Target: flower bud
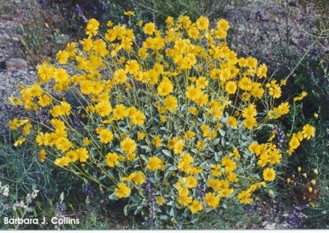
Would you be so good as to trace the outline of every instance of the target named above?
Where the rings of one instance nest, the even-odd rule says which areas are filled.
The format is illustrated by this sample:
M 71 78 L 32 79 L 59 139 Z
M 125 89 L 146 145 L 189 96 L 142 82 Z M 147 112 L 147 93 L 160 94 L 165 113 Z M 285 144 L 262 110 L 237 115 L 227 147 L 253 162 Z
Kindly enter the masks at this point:
M 310 186 L 309 185 L 308 190 L 311 194 L 313 192 L 313 188 Z

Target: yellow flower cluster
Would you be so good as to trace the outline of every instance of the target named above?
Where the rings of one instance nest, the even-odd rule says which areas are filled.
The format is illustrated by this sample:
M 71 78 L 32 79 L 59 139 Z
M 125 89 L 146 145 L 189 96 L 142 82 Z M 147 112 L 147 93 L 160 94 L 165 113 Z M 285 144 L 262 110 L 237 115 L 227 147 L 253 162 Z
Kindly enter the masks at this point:
M 293 134 L 289 142 L 289 148 L 288 152 L 290 155 L 299 147 L 301 142 L 305 139 L 308 140 L 315 136 L 315 128 L 312 126 L 308 124 L 306 124 L 302 129 L 302 130 L 298 132 Z
M 40 146 L 39 159 L 43 163 L 47 158 L 56 165 L 86 176 L 97 170 L 105 179 L 92 179 L 111 191 L 116 198 L 125 198 L 134 195 L 146 198 L 145 190 L 142 186 L 149 177 L 159 208 L 169 203 L 181 209 L 187 208 L 193 214 L 205 210 L 218 208 L 222 202 L 231 199 L 243 204 L 252 203 L 254 191 L 266 186 L 266 182 L 273 182 L 276 176 L 275 167 L 282 161 L 285 151 L 273 142 L 260 143 L 254 142 L 255 136 L 269 121 L 273 121 L 289 113 L 290 105 L 284 101 L 277 102 L 280 98 L 285 81 L 278 82 L 267 76 L 267 65 L 259 63 L 254 57 L 240 57 L 227 45 L 226 38 L 230 26 L 226 20 L 220 19 L 214 28 L 210 28 L 209 20 L 202 16 L 194 22 L 187 16 L 181 16 L 176 21 L 171 17 L 167 17 L 165 29 L 161 30 L 153 23 L 137 23 L 144 37 L 142 44 L 138 43 L 133 30 L 126 25 L 107 23 L 107 29 L 104 35 L 99 35 L 99 21 L 91 18 L 86 27 L 86 37 L 78 42 L 68 43 L 65 49 L 58 52 L 56 56 L 57 65 L 46 61 L 37 67 L 39 80 L 36 84 L 21 88 L 21 97 L 10 97 L 11 104 L 21 105 L 27 110 L 37 114 L 46 113 L 47 121 L 42 120 L 14 119 L 9 123 L 12 130 L 23 130 L 16 146 L 28 139 Z M 314 137 L 315 129 L 309 125 L 305 125 L 300 133 L 293 134 L 289 142 L 288 152 L 292 153 L 303 139 Z M 201 184 L 207 192 L 200 196 L 197 190 Z M 65 66 L 71 66 L 71 72 L 64 70 Z M 134 12 L 126 12 L 126 16 L 134 16 Z

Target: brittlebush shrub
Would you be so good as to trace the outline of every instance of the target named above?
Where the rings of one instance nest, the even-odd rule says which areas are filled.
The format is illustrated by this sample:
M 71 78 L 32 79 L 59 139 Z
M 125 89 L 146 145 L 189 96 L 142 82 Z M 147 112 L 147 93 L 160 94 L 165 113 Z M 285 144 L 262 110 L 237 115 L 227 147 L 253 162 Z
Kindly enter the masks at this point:
M 285 80 L 276 80 L 267 75 L 267 66 L 250 57 L 240 57 L 227 46 L 226 37 L 230 26 L 226 20 L 220 19 L 215 28 L 210 29 L 208 18 L 200 17 L 194 23 L 186 16 L 182 16 L 175 21 L 172 17 L 168 17 L 164 31 L 159 30 L 152 22 L 136 25 L 145 38 L 142 42 L 135 40 L 134 30 L 124 25 L 114 25 L 108 21 L 106 34 L 102 35 L 98 32 L 99 22 L 91 18 L 86 27 L 87 37 L 79 42 L 70 42 L 65 50 L 57 52 L 56 63 L 45 62 L 37 67 L 39 82 L 21 89 L 21 97 L 12 97 L 10 102 L 36 114 L 34 119 L 13 119 L 10 123 L 11 129 L 18 130 L 19 137 L 14 144 L 18 146 L 28 140 L 38 145 L 40 162 L 50 161 L 84 179 L 91 180 L 107 191 L 111 199 L 127 199 L 125 210 L 130 213 L 141 213 L 148 221 L 181 222 L 195 221 L 203 214 L 229 207 L 252 203 L 259 190 L 276 181 L 279 166 L 299 147 L 301 142 L 314 136 L 316 130 L 307 123 L 299 132 L 293 129 L 287 134 L 280 129 L 278 119 L 285 116 L 307 94 L 303 93 L 293 100 L 293 106 L 281 98 L 281 87 L 285 85 Z

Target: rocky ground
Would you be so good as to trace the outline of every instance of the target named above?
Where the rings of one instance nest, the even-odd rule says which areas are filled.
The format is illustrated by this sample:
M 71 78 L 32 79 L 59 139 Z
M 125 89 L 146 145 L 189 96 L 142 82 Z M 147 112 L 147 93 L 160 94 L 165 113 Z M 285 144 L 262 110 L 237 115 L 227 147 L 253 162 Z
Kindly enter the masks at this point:
M 323 25 L 329 22 L 323 19 L 329 17 L 329 3 L 326 5 L 327 9 L 327 15 L 323 14 L 325 9 L 321 9 L 315 4 L 310 1 L 302 4 L 297 1 L 284 1 L 272 0 L 268 1 L 258 0 L 253 0 L 247 5 L 231 9 L 227 11 L 226 16 L 231 25 L 230 41 L 232 41 L 232 47 L 242 55 L 246 55 L 255 56 L 268 64 L 272 71 L 283 69 L 289 57 L 301 58 L 304 54 L 308 52 L 315 55 L 323 54 L 324 55 L 329 53 L 329 38 L 323 35 L 319 40 L 320 35 L 324 28 L 328 31 L 328 25 Z M 319 39 L 318 43 L 312 43 L 317 39 Z M 291 64 L 298 63 L 295 59 Z
M 19 54 L 18 50 L 21 45 L 19 39 L 18 28 L 21 22 L 18 12 L 20 8 L 24 7 L 23 3 L 13 3 L 16 5 L 11 5 L 11 11 L 6 15 L 2 10 L 0 13 L 0 101 L 0 118 L 1 116 L 0 127 L 1 130 L 6 128 L 6 123 L 10 114 L 12 115 L 10 111 L 12 109 L 9 104 L 8 97 L 19 94 L 19 88 L 16 86 L 20 83 L 24 85 L 32 84 L 37 81 L 35 67 L 29 65 L 27 60 L 23 56 Z M 5 9 L 5 8 L 0 1 L 0 8 Z

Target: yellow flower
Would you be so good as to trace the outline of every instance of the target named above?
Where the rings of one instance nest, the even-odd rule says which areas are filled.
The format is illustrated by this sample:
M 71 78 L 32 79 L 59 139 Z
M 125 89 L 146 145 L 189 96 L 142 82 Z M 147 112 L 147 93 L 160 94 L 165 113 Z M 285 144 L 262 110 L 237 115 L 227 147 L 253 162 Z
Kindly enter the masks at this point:
M 193 85 L 189 86 L 188 86 L 185 93 L 187 99 L 189 99 L 195 101 L 202 95 L 201 89 L 199 88 L 197 88 Z
M 123 69 L 118 69 L 120 70 L 116 70 L 114 73 L 113 81 L 114 79 L 117 84 L 121 84 L 125 83 L 127 78 L 126 73 L 127 72 Z
M 243 116 L 245 118 L 252 118 L 256 116 L 257 114 L 256 106 L 254 104 L 250 104 L 249 106 L 243 109 L 242 117 Z
M 18 120 L 17 118 L 13 118 L 15 119 L 9 121 L 9 126 L 11 130 L 15 130 L 19 128 L 20 126 L 24 125 L 30 121 L 28 120 Z
M 140 185 L 144 183 L 145 181 L 145 177 L 143 172 L 139 171 L 135 173 L 135 175 L 132 180 L 133 180 L 133 181 L 136 185 Z
M 191 163 L 193 163 L 194 159 L 189 155 L 191 154 L 185 153 L 183 154 L 182 154 L 178 162 L 177 169 L 178 167 L 179 171 L 187 173 L 191 173 L 190 172 L 192 169 Z
M 199 77 L 196 81 L 196 87 L 202 89 L 208 87 L 209 82 L 208 81 L 206 77 Z
M 151 35 L 155 32 L 156 28 L 154 23 L 150 22 L 146 24 L 145 25 L 143 29 L 145 34 Z
M 128 73 L 136 75 L 136 73 L 137 75 L 140 69 L 139 63 L 135 60 L 130 60 L 128 61 L 127 62 L 127 63 L 125 67 L 125 71 Z
M 135 141 L 132 139 L 128 137 L 127 138 L 123 140 L 120 144 L 121 149 L 128 154 L 133 153 L 136 149 L 137 145 Z
M 23 135 L 26 135 L 30 134 L 32 126 L 31 123 L 26 123 L 28 124 L 24 125 L 22 132 Z
M 315 128 L 312 126 L 308 124 L 307 124 L 303 127 L 302 131 L 303 135 L 304 138 L 309 140 L 310 138 L 315 136 Z
M 47 152 L 43 149 L 39 151 L 38 156 L 38 160 L 42 163 L 44 163 L 46 158 L 47 153 L 45 153 Z
M 247 77 L 243 77 L 239 82 L 238 85 L 241 90 L 249 91 L 252 87 L 252 83 L 251 79 Z
M 162 159 L 156 156 L 151 156 L 153 157 L 150 157 L 148 162 L 147 163 L 147 169 L 152 170 L 150 171 L 160 170 L 164 170 L 164 167 Z
M 129 16 L 135 16 L 135 12 L 133 11 L 126 11 L 125 10 L 124 15 Z
M 200 201 L 196 200 L 192 200 L 194 201 L 189 205 L 189 208 L 192 213 L 193 214 L 199 212 L 203 209 L 203 207 Z
M 184 133 L 184 137 L 186 140 L 190 140 L 194 138 L 195 137 L 195 133 L 194 132 L 189 130 L 190 131 L 186 131 L 185 135 Z
M 294 136 L 290 139 L 289 143 L 289 147 L 293 150 L 297 149 L 300 145 L 300 142 L 296 136 Z
M 139 131 L 138 130 L 137 135 L 138 140 L 143 140 L 145 137 L 145 133 L 141 131 Z
M 66 64 L 69 56 L 69 53 L 65 51 L 61 50 L 58 52 L 57 51 L 56 58 L 59 64 Z
M 226 172 L 229 173 L 235 170 L 237 166 L 235 162 L 226 156 L 222 159 L 221 164 L 221 165 L 225 167 Z
M 294 101 L 300 101 L 305 97 L 309 94 L 308 93 L 304 91 L 300 94 L 300 95 L 294 98 Z
M 53 117 L 56 117 L 64 115 L 70 115 L 71 107 L 71 105 L 69 103 L 65 102 L 61 102 L 61 105 L 54 106 L 51 111 L 50 111 Z
M 98 135 L 100 139 L 100 142 L 106 144 L 112 141 L 113 139 L 113 135 L 111 131 L 106 128 L 98 128 L 97 127 L 96 132 Z
M 81 163 L 85 163 L 89 157 L 89 155 L 88 151 L 84 148 L 79 148 L 74 151 L 77 153 L 77 154 Z
M 212 167 L 212 169 L 210 173 L 214 176 L 221 176 L 222 174 L 222 169 L 220 164 L 214 164 Z
M 200 34 L 199 30 L 195 27 L 190 27 L 192 28 L 189 28 L 187 32 L 190 38 L 195 39 L 197 39 L 198 38 Z
M 121 159 L 119 155 L 120 154 L 118 154 L 114 152 L 115 153 L 108 153 L 106 156 L 106 163 L 109 167 L 113 168 L 114 167 L 119 163 Z
M 101 39 L 97 39 L 99 40 L 95 40 L 93 45 L 93 49 L 99 56 L 104 57 L 109 54 L 109 52 L 106 48 L 106 43 Z M 100 63 L 103 61 L 100 61 L 96 60 L 96 63 Z
M 131 121 L 131 124 L 134 125 L 143 125 L 146 118 L 144 114 L 140 111 L 138 110 L 134 107 L 131 107 L 127 109 L 129 113 L 128 115 Z
M 57 158 L 54 162 L 54 163 L 56 166 L 63 167 L 68 166 L 71 161 L 69 158 L 64 156 L 65 157 Z
M 199 114 L 198 113 L 198 109 L 195 107 L 190 107 L 189 110 L 190 114 L 195 115 Z
M 156 148 L 160 147 L 161 145 L 161 139 L 159 135 L 157 135 L 153 138 L 153 142 Z
M 217 208 L 219 204 L 220 200 L 220 199 L 216 194 L 212 192 L 208 192 L 205 196 L 204 199 L 207 205 L 213 208 Z
M 200 150 L 204 149 L 205 145 L 205 142 L 199 141 L 197 141 L 196 146 L 196 147 Z
M 174 144 L 174 146 L 173 150 L 174 148 L 174 153 L 177 154 L 183 153 L 182 152 L 184 147 L 184 143 L 182 139 L 177 140 Z
M 165 198 L 161 196 L 157 196 L 156 199 L 158 205 L 161 206 L 165 203 Z
M 167 120 L 166 116 L 162 116 L 164 115 L 160 116 L 160 121 L 163 123 L 165 123 Z
M 165 20 L 167 28 L 169 28 L 173 26 L 174 24 L 174 18 L 170 16 L 168 18 L 167 16 L 166 22 Z
M 237 86 L 235 82 L 231 81 L 230 81 L 226 83 L 225 88 L 226 92 L 229 94 L 235 94 L 236 90 L 237 90 Z
M 199 30 L 207 30 L 209 26 L 209 19 L 206 17 L 203 16 L 199 17 L 196 21 L 196 25 Z
M 164 99 L 164 106 L 166 110 L 171 111 L 175 111 L 177 108 L 177 100 L 174 96 L 170 95 Z
M 192 176 L 188 176 L 187 178 L 186 176 L 186 187 L 190 189 L 193 188 L 197 187 L 197 180 L 196 178 Z
M 36 140 L 36 141 L 39 146 L 46 145 L 46 147 L 49 143 L 49 139 L 48 135 L 50 134 L 45 134 L 42 132 L 41 132 L 37 135 Z
M 257 70 L 257 75 L 259 78 L 263 78 L 266 77 L 267 73 L 267 69 L 268 71 L 266 64 L 263 64 L 259 66 Z
M 18 138 L 19 139 L 14 142 L 14 146 L 16 147 L 22 144 L 26 141 L 26 138 L 25 138 L 21 136 Z
M 126 155 L 128 161 L 133 161 L 136 157 L 137 156 L 136 153 L 130 153 Z
M 237 129 L 238 121 L 236 120 L 237 119 L 231 116 L 229 116 L 226 123 L 228 123 L 226 124 L 230 126 L 230 127 L 235 129 L 236 127 Z
M 161 81 L 161 82 L 158 87 L 158 89 L 157 89 L 160 96 L 165 96 L 169 94 L 173 91 L 173 85 L 170 80 L 166 77 Z
M 124 183 L 121 183 L 117 184 L 117 186 L 114 191 L 116 196 L 119 198 L 122 198 L 129 197 L 131 192 L 130 188 L 125 184 Z
M 278 107 L 277 110 L 280 115 L 284 115 L 289 113 L 289 109 L 290 107 L 288 102 L 283 102 L 285 103 L 281 103 Z
M 273 181 L 275 179 L 276 175 L 275 170 L 271 168 L 266 168 L 263 172 L 263 177 L 265 181 Z
M 83 140 L 83 145 L 86 146 L 90 145 L 91 141 L 86 137 L 84 137 Z
M 228 21 L 224 19 L 220 19 L 217 23 L 217 28 L 218 30 L 222 30 L 227 31 L 230 27 Z
M 99 26 L 99 22 L 95 19 L 93 18 L 89 20 L 86 27 L 86 34 L 89 36 L 95 36 L 97 34 Z
M 113 110 L 113 118 L 116 120 L 122 120 L 126 117 L 127 117 L 129 112 L 128 112 L 126 107 L 124 105 L 120 104 L 118 104 L 118 106 L 117 104 Z
M 50 96 L 46 94 L 44 94 L 38 97 L 39 98 L 38 102 L 41 107 L 45 107 L 49 106 L 52 102 L 52 100 Z
M 281 97 L 281 93 L 282 93 L 280 86 L 276 85 L 270 88 L 269 89 L 269 95 L 276 99 Z
M 102 117 L 108 116 L 111 113 L 112 109 L 111 105 L 109 101 L 102 101 L 98 103 L 95 107 L 95 111 Z
M 244 125 L 247 129 L 251 130 L 252 128 L 257 126 L 257 122 L 256 118 L 246 118 L 243 123 L 244 123 Z
M 178 204 L 180 204 L 182 206 L 188 206 L 192 201 L 192 197 L 190 197 L 189 198 L 188 193 L 185 195 L 179 195 L 178 200 Z
M 15 106 L 18 105 L 22 105 L 23 103 L 23 101 L 19 98 L 11 96 L 10 98 L 9 96 L 9 101 L 11 105 Z
M 240 193 L 239 191 L 237 198 L 238 196 L 239 201 L 243 204 L 248 204 L 252 203 L 253 199 L 251 197 L 251 193 L 248 191 L 241 191 Z
M 139 171 L 137 172 L 135 172 L 131 174 L 127 177 L 123 177 L 122 176 L 121 181 L 125 181 L 129 182 L 133 181 L 135 183 L 133 184 L 139 185 L 144 183 L 145 181 L 145 177 L 143 172 Z

